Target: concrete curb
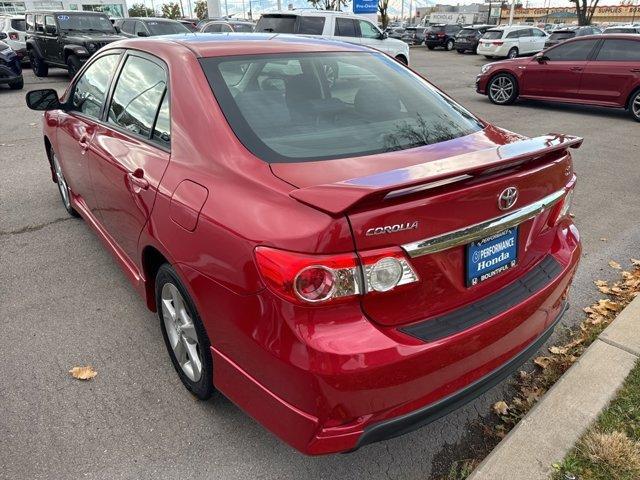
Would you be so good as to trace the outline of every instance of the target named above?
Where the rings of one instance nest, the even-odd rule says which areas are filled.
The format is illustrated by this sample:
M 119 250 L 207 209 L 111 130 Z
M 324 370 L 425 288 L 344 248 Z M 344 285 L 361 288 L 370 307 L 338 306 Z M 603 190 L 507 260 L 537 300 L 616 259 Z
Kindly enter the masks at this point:
M 562 460 L 591 423 L 595 421 L 600 413 L 612 399 L 640 357 L 640 295 L 630 303 L 589 347 L 577 361 L 498 445 L 471 474 L 468 480 L 548 480 L 552 472 L 552 464 Z

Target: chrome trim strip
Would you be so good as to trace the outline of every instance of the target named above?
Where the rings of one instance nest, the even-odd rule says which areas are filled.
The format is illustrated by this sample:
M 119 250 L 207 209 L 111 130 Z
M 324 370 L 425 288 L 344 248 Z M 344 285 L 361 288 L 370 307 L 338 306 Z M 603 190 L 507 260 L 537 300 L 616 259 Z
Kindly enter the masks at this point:
M 407 253 L 412 258 L 441 251 L 468 243 L 486 237 L 517 225 L 534 217 L 555 204 L 566 195 L 566 190 L 562 189 L 540 200 L 506 215 L 499 217 L 458 230 L 403 245 L 402 247 Z

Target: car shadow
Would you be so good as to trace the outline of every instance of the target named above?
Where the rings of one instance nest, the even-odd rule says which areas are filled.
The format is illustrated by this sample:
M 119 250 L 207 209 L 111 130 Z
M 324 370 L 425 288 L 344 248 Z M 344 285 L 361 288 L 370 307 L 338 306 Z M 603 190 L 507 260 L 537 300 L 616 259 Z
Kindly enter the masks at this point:
M 629 117 L 629 112 L 625 109 L 587 105 L 574 104 L 539 100 L 523 99 L 522 100 L 518 100 L 517 105 L 525 108 L 555 110 L 561 112 L 587 114 L 610 118 L 616 118 Z

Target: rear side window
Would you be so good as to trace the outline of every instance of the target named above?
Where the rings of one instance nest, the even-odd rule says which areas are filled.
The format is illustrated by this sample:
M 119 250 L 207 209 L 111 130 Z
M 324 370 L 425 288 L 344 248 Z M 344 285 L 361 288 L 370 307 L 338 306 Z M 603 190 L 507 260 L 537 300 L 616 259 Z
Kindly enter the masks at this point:
M 294 31 L 296 20 L 296 16 L 292 15 L 263 15 L 257 23 L 255 31 L 260 32 L 287 33 L 294 33 Z
M 530 31 L 529 29 L 530 35 L 532 35 L 535 37 L 544 37 L 546 36 L 544 32 L 538 29 L 531 29 Z
M 207 24 L 203 30 L 204 33 L 217 33 L 221 32 L 221 24 L 209 24 L 208 26 Z
M 628 40 L 612 39 L 610 40 L 605 40 L 603 45 L 597 55 L 596 60 L 603 61 L 640 62 L 640 41 Z
M 460 36 L 470 36 L 475 34 L 477 30 L 468 28 L 462 28 L 458 34 Z
M 108 86 L 119 60 L 120 55 L 106 55 L 95 60 L 84 72 L 74 87 L 74 92 L 72 96 L 72 109 L 90 117 L 99 118 L 101 113 Z
M 483 35 L 482 39 L 501 39 L 504 32 L 501 30 L 489 30 Z
M 26 21 L 21 19 L 12 19 L 11 22 L 11 26 L 14 30 L 19 31 L 25 31 L 26 29 Z
M 600 40 L 594 40 L 572 41 L 574 42 L 564 43 L 545 52 L 545 54 L 551 61 L 586 61 L 588 58 L 594 47 Z
M 335 28 L 335 36 L 352 37 L 357 37 L 357 32 L 355 22 L 354 20 L 350 19 L 341 18 L 337 18 Z
M 300 34 L 316 35 L 320 35 L 323 33 L 325 22 L 325 18 L 320 16 L 302 16 L 299 17 L 298 32 Z
M 135 56 L 129 56 L 118 78 L 109 109 L 107 121 L 143 138 L 150 138 L 156 116 L 167 87 L 167 80 L 165 70 L 157 64 L 147 59 Z
M 43 15 L 36 15 L 35 19 L 35 23 L 36 31 L 39 32 L 43 32 L 44 30 L 44 20 Z

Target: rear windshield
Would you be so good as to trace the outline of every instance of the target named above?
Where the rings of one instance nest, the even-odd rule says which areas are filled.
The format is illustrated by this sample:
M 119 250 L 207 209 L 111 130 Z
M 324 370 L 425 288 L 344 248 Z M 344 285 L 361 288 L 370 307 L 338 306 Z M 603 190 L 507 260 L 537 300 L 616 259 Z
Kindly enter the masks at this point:
M 576 35 L 576 31 L 568 31 L 566 32 L 556 32 L 551 34 L 549 38 L 549 40 L 562 40 L 572 38 Z
M 227 120 L 241 142 L 258 157 L 268 162 L 300 162 L 358 156 L 405 149 L 449 140 L 478 131 L 483 127 L 475 117 L 432 87 L 420 77 L 383 54 L 363 52 L 308 53 L 206 58 L 201 60 L 202 67 Z
M 488 30 L 483 36 L 482 38 L 487 39 L 498 39 L 502 38 L 503 32 L 502 30 Z
M 476 33 L 476 29 L 464 28 L 461 30 L 460 30 L 458 35 L 461 36 L 467 36 L 472 35 Z
M 61 30 L 66 31 L 72 31 L 76 30 L 83 31 L 91 30 L 108 33 L 116 33 L 108 17 L 99 15 L 67 14 L 58 14 L 56 17 Z
M 296 16 L 290 15 L 263 15 L 257 23 L 255 30 L 257 32 L 289 33 L 294 33 L 294 29 L 296 20 Z
M 251 33 L 253 30 L 253 25 L 249 24 L 232 24 L 232 26 L 235 32 L 246 33 Z
M 26 21 L 23 19 L 12 19 L 11 22 L 11 26 L 14 30 L 21 31 L 25 31 L 26 29 Z
M 146 23 L 149 30 L 152 35 L 166 35 L 186 33 L 191 32 L 184 25 L 178 22 L 162 22 L 150 21 Z

